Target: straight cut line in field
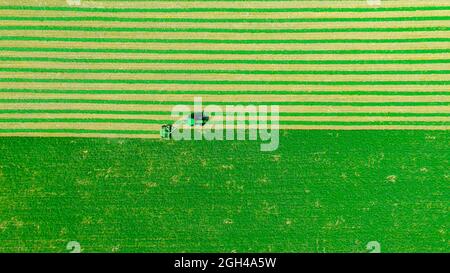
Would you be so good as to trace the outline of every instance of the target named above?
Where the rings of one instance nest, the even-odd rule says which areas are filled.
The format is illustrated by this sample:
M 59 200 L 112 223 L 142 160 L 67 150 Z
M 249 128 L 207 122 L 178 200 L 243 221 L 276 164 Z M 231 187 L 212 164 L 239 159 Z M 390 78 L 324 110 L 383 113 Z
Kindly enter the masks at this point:
M 119 27 L 94 27 L 72 26 L 54 26 L 47 25 L 43 26 L 0 26 L 0 30 L 38 30 L 61 31 L 75 31 L 98 32 L 179 32 L 202 33 L 322 33 L 345 32 L 409 32 L 424 31 L 428 32 L 441 31 L 449 31 L 450 27 L 417 27 L 395 28 L 320 28 L 298 29 L 267 29 L 235 28 L 163 28 Z
M 0 72 L 20 72 L 43 73 L 109 73 L 148 74 L 251 74 L 273 75 L 278 74 L 282 75 L 286 74 L 291 75 L 365 75 L 376 75 L 421 74 L 450 74 L 450 70 L 368 70 L 364 71 L 352 70 L 199 70 L 185 70 L 169 69 L 165 70 L 155 69 L 75 69 L 67 68 L 69 69 L 61 68 L 26 68 L 0 67 Z
M 48 79 L 44 78 L 0 78 L 0 82 L 7 82 L 52 83 L 98 83 L 121 84 L 179 84 L 183 85 L 187 84 L 191 85 L 308 85 L 341 86 L 364 85 L 449 85 L 450 81 L 230 81 L 198 80 L 146 80 L 124 79 L 56 79 L 52 78 Z
M 450 106 L 450 102 L 443 101 L 435 102 L 437 101 L 429 102 L 353 102 L 319 101 L 291 101 L 269 102 L 264 102 L 252 101 L 251 104 L 256 105 L 294 105 L 317 106 Z M 55 103 L 78 104 L 83 104 L 87 103 L 94 104 L 116 104 L 155 105 L 169 105 L 186 104 L 186 101 L 154 101 L 132 100 L 109 100 L 87 99 L 0 99 L 0 103 Z M 220 101 L 214 102 L 209 102 L 208 100 L 207 104 L 227 105 L 229 102 Z M 246 105 L 250 102 L 232 102 L 236 104 Z
M 363 95 L 392 96 L 450 96 L 450 91 L 420 91 L 416 92 L 412 91 L 288 91 L 282 90 L 268 91 L 264 90 L 258 91 L 234 90 L 226 91 L 184 90 L 107 90 L 74 90 L 52 89 L 0 89 L 0 93 L 25 93 L 72 94 L 187 94 L 194 95 L 198 94 L 203 95 L 352 95 L 359 96 Z
M 2 21 L 70 21 L 90 21 L 94 22 L 98 21 L 115 22 L 169 22 L 202 23 L 278 23 L 301 22 L 387 22 L 410 21 L 446 21 L 450 20 L 450 16 L 423 16 L 401 17 L 349 17 L 327 18 L 245 18 L 166 18 L 144 17 L 140 18 L 134 17 L 113 17 L 91 16 L 61 17 L 47 17 L 3 16 L 0 19 Z
M 41 41 L 80 42 L 129 43 L 194 43 L 217 44 L 323 44 L 346 43 L 420 43 L 443 42 L 450 42 L 450 38 L 415 38 L 393 39 L 308 39 L 235 39 L 167 39 L 124 38 L 94 38 L 72 37 L 50 37 L 28 36 L 0 36 L 0 40 L 17 41 Z
M 0 109 L 0 114 L 81 114 L 114 115 L 171 115 L 171 111 L 132 111 L 110 110 L 95 110 L 73 109 Z M 329 117 L 340 116 L 368 117 L 372 116 L 379 117 L 450 117 L 450 113 L 422 113 L 400 112 L 387 112 L 383 113 L 379 112 L 280 112 L 279 116 L 295 116 L 304 117 L 325 116 Z
M 315 121 L 293 120 L 282 120 L 278 122 L 281 125 L 324 125 L 347 126 L 368 126 L 366 125 L 375 126 L 397 125 L 406 126 L 450 126 L 450 121 Z M 0 119 L 0 123 L 79 123 L 77 124 L 86 123 L 100 123 L 115 124 L 119 123 L 136 124 L 161 124 L 174 122 L 171 120 L 161 120 L 139 119 L 87 119 L 53 118 L 43 119 L 34 118 L 30 119 Z M 113 130 L 115 131 L 107 130 L 108 133 L 117 132 L 122 130 Z M 96 130 L 93 132 L 98 132 L 101 130 Z M 221 122 L 221 124 L 225 124 L 225 122 Z M 234 125 L 238 125 L 236 122 Z M 152 130 L 151 132 L 156 132 Z
M 415 11 L 425 11 L 446 10 L 450 10 L 450 6 L 427 6 L 405 7 L 388 7 L 366 8 L 285 8 L 111 8 L 89 7 L 60 7 L 38 6 L 0 6 L 0 10 L 22 10 L 45 11 L 66 11 L 89 12 L 125 13 L 129 12 L 154 13 L 172 13 L 187 12 L 191 13 L 196 12 L 249 12 L 264 13 L 273 12 L 277 13 L 294 12 L 375 12 L 398 11 L 402 12 Z
M 80 62 L 81 63 L 157 63 L 180 64 L 308 64 L 312 65 L 325 64 L 422 64 L 445 63 L 450 63 L 450 59 L 430 59 L 424 60 L 420 59 L 414 60 L 366 60 L 260 60 L 250 59 L 246 60 L 232 59 L 166 59 L 116 59 L 94 58 L 61 58 L 39 57 L 9 57 L 1 56 L 0 61 L 43 62 L 51 62 L 74 63 Z
M 53 133 L 67 133 L 86 134 L 84 133 L 93 134 L 157 134 L 160 132 L 156 130 L 102 130 L 80 129 L 4 129 L 0 128 L 0 133 L 26 133 L 30 132 Z
M 70 48 L 66 47 L 58 48 L 50 47 L 52 48 L 43 47 L 0 47 L 0 51 L 32 52 L 83 52 L 90 53 L 88 52 L 97 53 L 129 53 L 152 54 L 219 54 L 250 55 L 305 55 L 328 54 L 407 54 L 429 54 L 450 53 L 450 49 L 416 49 L 394 50 L 210 50 L 176 49 L 141 49 L 119 48 Z

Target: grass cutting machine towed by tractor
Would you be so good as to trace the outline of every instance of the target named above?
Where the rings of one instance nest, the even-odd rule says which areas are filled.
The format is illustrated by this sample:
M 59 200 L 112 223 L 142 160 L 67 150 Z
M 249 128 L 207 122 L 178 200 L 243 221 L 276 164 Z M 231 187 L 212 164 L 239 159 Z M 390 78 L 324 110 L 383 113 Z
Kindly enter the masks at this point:
M 210 118 L 203 112 L 192 112 L 186 119 L 187 126 L 188 125 L 192 127 L 195 126 L 204 126 Z M 172 138 L 172 134 L 176 128 L 174 124 L 163 124 L 160 130 L 160 134 L 161 138 L 166 139 L 170 139 Z

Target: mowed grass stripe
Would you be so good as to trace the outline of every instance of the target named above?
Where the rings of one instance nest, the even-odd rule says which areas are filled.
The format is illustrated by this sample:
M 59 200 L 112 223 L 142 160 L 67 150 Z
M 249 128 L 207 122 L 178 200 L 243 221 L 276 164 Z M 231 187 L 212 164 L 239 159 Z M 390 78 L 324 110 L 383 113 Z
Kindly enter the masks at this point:
M 200 33 L 322 33 L 345 32 L 411 32 L 424 31 L 428 32 L 443 31 L 449 31 L 450 27 L 408 27 L 400 28 L 396 27 L 386 28 L 319 28 L 293 29 L 263 29 L 241 28 L 181 28 L 177 27 L 171 28 L 153 28 L 131 27 L 94 27 L 72 26 L 53 26 L 49 25 L 41 26 L 30 26 L 0 26 L 0 30 L 36 30 L 59 31 L 75 31 L 98 32 L 177 32 Z
M 117 119 L 95 118 L 0 118 L 0 123 L 44 123 L 48 122 L 55 123 L 124 123 L 145 124 L 153 124 L 172 123 L 174 120 L 142 119 Z
M 280 38 L 284 38 L 283 40 L 305 41 L 312 40 L 329 40 L 327 39 L 347 41 L 358 40 L 361 38 L 371 38 L 380 40 L 392 38 L 392 41 L 406 39 L 438 38 L 447 39 L 448 30 L 444 31 L 406 31 L 389 33 L 389 31 L 372 33 L 368 32 L 357 32 L 349 31 L 345 33 L 335 32 L 335 35 L 329 35 L 331 32 L 316 33 L 308 31 L 301 33 L 295 30 L 279 30 L 257 33 L 259 30 L 251 31 L 242 30 L 242 33 L 226 30 L 222 33 L 205 29 L 204 33 L 201 28 L 197 34 L 194 28 L 189 32 L 177 31 L 180 29 L 175 26 L 175 31 L 170 30 L 156 29 L 152 33 L 148 32 L 123 32 L 119 33 L 111 31 L 92 31 L 88 32 L 74 29 L 73 31 L 57 30 L 34 30 L 22 29 L 24 30 L 5 29 L 1 30 L 2 38 L 10 36 L 37 37 L 47 38 L 51 39 L 56 38 L 69 39 L 76 38 L 105 40 L 103 39 L 117 39 L 121 42 L 152 42 L 170 40 L 169 42 L 190 38 L 194 40 L 198 40 L 204 38 L 208 40 L 230 40 L 228 41 L 241 40 L 277 40 Z M 179 25 L 184 26 L 184 24 Z
M 35 16 L 31 17 L 27 16 L 1 16 L 0 21 L 80 21 L 90 21 L 94 22 L 98 21 L 115 22 L 173 22 L 196 23 L 267 23 L 312 22 L 387 22 L 410 21 L 446 21 L 450 20 L 450 16 L 421 16 L 399 17 L 348 17 L 326 18 L 256 18 L 167 18 L 145 17 L 140 18 L 136 17 L 115 17 L 93 16 L 81 16 L 59 17 L 47 17 Z
M 215 50 L 175 49 L 143 49 L 121 48 L 72 48 L 64 47 L 60 48 L 50 47 L 0 47 L 0 51 L 29 52 L 59 52 L 94 53 L 126 53 L 149 54 L 192 54 L 213 55 L 222 54 L 226 55 L 230 54 L 237 55 L 310 55 L 325 54 L 329 55 L 342 54 L 431 54 L 450 53 L 450 48 L 440 49 L 415 49 L 393 50 L 287 50 Z
M 387 92 L 446 92 L 450 91 L 446 85 L 434 85 L 426 87 L 419 85 L 411 85 L 405 86 L 395 85 L 389 86 L 385 85 L 381 86 L 374 86 L 366 85 L 360 86 L 356 85 L 352 86 L 328 86 L 312 85 L 308 86 L 298 85 L 299 86 L 291 85 L 284 86 L 274 85 L 267 85 L 263 86 L 255 85 L 200 85 L 152 85 L 142 84 L 132 85 L 124 83 L 122 84 L 97 84 L 75 83 L 71 84 L 47 83 L 36 83 L 20 82 L 12 84 L 9 82 L 0 82 L 0 90 L 6 90 L 10 89 L 15 90 L 80 90 L 79 94 L 84 94 L 84 91 L 91 92 L 91 90 L 99 90 L 100 94 L 105 90 L 112 90 L 112 94 L 117 93 L 115 90 L 125 92 L 129 90 L 139 93 L 143 91 L 155 91 L 156 93 L 161 91 L 178 92 L 189 92 L 189 94 L 197 95 L 192 91 L 206 92 L 216 91 L 221 92 L 215 95 L 227 95 L 223 92 L 235 92 L 235 94 L 242 93 L 242 91 L 257 92 L 261 91 L 266 92 L 274 92 L 278 91 L 289 92 L 313 92 L 317 91 L 324 92 L 344 92 L 349 91 L 354 92 L 363 91 L 376 92 L 374 91 Z M 421 80 L 425 76 L 416 76 Z M 316 77 L 328 77 L 320 75 Z M 444 77 L 438 75 L 432 77 Z M 69 77 L 71 75 L 61 75 Z M 400 75 L 404 78 L 408 77 Z M 359 76 L 351 76 L 354 77 L 361 77 Z
M 35 16 L 31 17 L 21 16 L 1 16 L 0 20 L 5 21 L 78 21 L 85 21 L 122 22 L 161 22 L 184 23 L 304 23 L 327 22 L 389 22 L 420 21 L 446 21 L 450 20 L 450 16 L 422 16 L 400 17 L 341 17 L 317 18 L 313 17 L 291 18 L 185 18 L 163 17 L 120 17 L 116 16 L 112 17 L 100 16 L 65 16 L 61 17 L 49 16 Z
M 51 79 L 37 78 L 0 78 L 0 82 L 12 82 L 47 83 L 93 83 L 122 84 L 164 84 L 197 85 L 318 85 L 343 86 L 366 85 L 449 85 L 450 81 L 236 81 L 194 80 L 151 80 L 129 79 L 63 79 L 49 78 Z
M 425 6 L 403 7 L 392 7 L 360 8 L 355 7 L 339 8 L 325 8 L 321 7 L 313 8 L 216 8 L 212 7 L 204 8 L 193 7 L 187 8 L 114 8 L 92 7 L 72 7 L 50 6 L 15 6 L 9 5 L 7 6 L 0 6 L 0 10 L 22 10 L 45 11 L 65 11 L 88 12 L 124 13 L 132 12 L 151 13 L 174 13 L 187 12 L 191 13 L 196 12 L 237 12 L 266 13 L 273 12 L 277 13 L 294 12 L 375 12 L 379 12 L 396 11 L 400 12 L 419 11 L 450 10 L 450 6 Z
M 450 74 L 450 70 L 367 70 L 363 71 L 353 70 L 187 70 L 167 69 L 163 70 L 159 69 L 87 69 L 65 68 L 36 68 L 0 67 L 0 72 L 20 72 L 43 73 L 110 73 L 117 74 L 115 73 L 138 74 L 248 74 L 277 75 L 277 74 L 284 75 L 354 75 L 393 75 L 404 74 L 408 75 L 413 74 Z
M 102 130 L 82 129 L 74 129 L 70 128 L 66 129 L 50 129 L 52 128 L 46 129 L 25 129 L 27 128 L 15 129 L 14 128 L 8 129 L 0 128 L 0 133 L 30 133 L 34 132 L 39 133 L 65 133 L 88 134 L 159 134 L 159 131 L 155 130 Z
M 309 64 L 313 65 L 328 64 L 417 64 L 450 63 L 450 59 L 415 59 L 417 60 L 410 59 L 388 60 L 387 59 L 381 60 L 266 60 L 250 59 L 246 60 L 236 59 L 137 59 L 117 58 L 113 59 L 109 58 L 63 58 L 41 57 L 15 57 L 1 56 L 0 61 L 35 62 L 51 62 L 74 63 L 153 63 L 176 64 Z
M 333 125 L 364 126 L 368 125 L 383 126 L 387 125 L 420 126 L 446 126 L 450 125 L 450 121 L 316 121 L 294 120 L 280 120 L 279 125 Z M 6 119 L 0 119 L 0 123 L 110 123 L 145 124 L 158 124 L 173 123 L 175 120 L 161 120 L 139 119 L 97 119 L 62 118 L 27 118 L 17 119 L 10 118 Z M 248 121 L 234 121 L 233 125 L 250 123 Z M 225 124 L 225 121 L 220 122 L 214 121 L 210 124 Z M 270 120 L 268 124 L 271 124 Z
M 450 38 L 440 38 L 436 37 L 418 38 L 388 39 L 227 39 L 168 39 L 134 38 L 105 38 L 101 37 L 97 38 L 69 37 L 50 37 L 28 36 L 14 36 L 0 36 L 0 40 L 7 41 L 44 41 L 48 42 L 52 41 L 65 42 L 80 42 L 113 43 L 191 43 L 214 44 L 324 44 L 347 43 L 354 43 L 358 44 L 365 43 L 423 43 L 446 42 L 450 42 Z
M 317 106 L 450 106 L 450 102 L 444 101 L 418 102 L 354 102 L 350 101 L 346 102 L 326 101 L 289 101 L 271 102 L 251 101 L 251 105 L 294 105 Z M 88 99 L 0 99 L 0 103 L 29 103 L 33 104 L 48 103 L 82 104 L 114 104 L 121 105 L 119 104 L 136 105 L 174 105 L 181 104 L 185 105 L 188 101 L 154 101 L 132 100 L 110 100 Z M 227 105 L 231 102 L 217 101 L 204 102 L 204 105 Z M 240 104 L 248 106 L 249 102 L 242 102 L 234 101 L 230 103 L 234 105 Z
M 251 74 L 273 75 L 277 74 L 284 75 L 282 74 L 293 75 L 332 75 L 376 75 L 421 74 L 450 74 L 450 70 L 368 70 L 364 71 L 352 70 L 186 70 L 168 69 L 164 70 L 158 69 L 90 69 L 58 68 L 26 68 L 0 67 L 0 72 L 20 72 L 43 73 L 113 73 L 142 74 Z
M 421 91 L 417 92 L 413 91 L 291 91 L 279 90 L 271 91 L 263 90 L 259 91 L 237 90 L 223 91 L 187 90 L 97 90 L 74 90 L 52 89 L 19 89 L 8 88 L 4 89 L 0 89 L 0 93 L 20 93 L 53 94 L 169 94 L 210 95 L 288 95 L 349 95 L 362 96 L 367 95 L 374 96 L 372 95 L 381 96 L 450 96 L 450 91 Z
M 0 114 L 79 114 L 112 115 L 171 115 L 172 111 L 132 111 L 110 110 L 96 110 L 74 109 L 0 109 Z M 373 117 L 445 117 L 450 117 L 450 112 L 446 113 L 425 113 L 403 112 L 384 112 L 386 113 L 378 112 L 280 112 L 279 115 L 282 116 L 316 117 Z M 255 115 L 252 113 L 248 113 L 247 111 L 246 115 Z M 227 115 L 227 112 L 223 113 Z

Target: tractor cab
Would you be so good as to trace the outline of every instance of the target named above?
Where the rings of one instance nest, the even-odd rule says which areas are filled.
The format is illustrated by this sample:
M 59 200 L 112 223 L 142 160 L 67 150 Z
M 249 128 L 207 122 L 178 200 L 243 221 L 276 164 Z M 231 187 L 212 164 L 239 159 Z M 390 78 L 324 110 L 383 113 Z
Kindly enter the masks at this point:
M 187 120 L 187 124 L 190 126 L 204 126 L 209 119 L 209 117 L 204 114 L 206 113 L 202 112 L 192 112 L 189 116 Z

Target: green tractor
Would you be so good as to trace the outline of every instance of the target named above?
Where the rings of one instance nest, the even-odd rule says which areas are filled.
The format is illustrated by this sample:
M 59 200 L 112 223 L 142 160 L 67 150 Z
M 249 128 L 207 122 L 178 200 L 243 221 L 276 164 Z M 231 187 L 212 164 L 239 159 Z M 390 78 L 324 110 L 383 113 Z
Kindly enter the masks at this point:
M 190 127 L 197 126 L 204 126 L 210 118 L 203 112 L 193 112 L 187 117 L 186 121 L 187 125 L 192 126 Z M 160 134 L 161 138 L 166 139 L 170 139 L 172 138 L 172 134 L 175 129 L 175 126 L 171 124 L 163 124 L 160 130 Z
M 209 119 L 210 118 L 203 113 L 205 112 L 192 112 L 189 116 L 187 120 L 188 125 L 191 126 L 204 126 Z

